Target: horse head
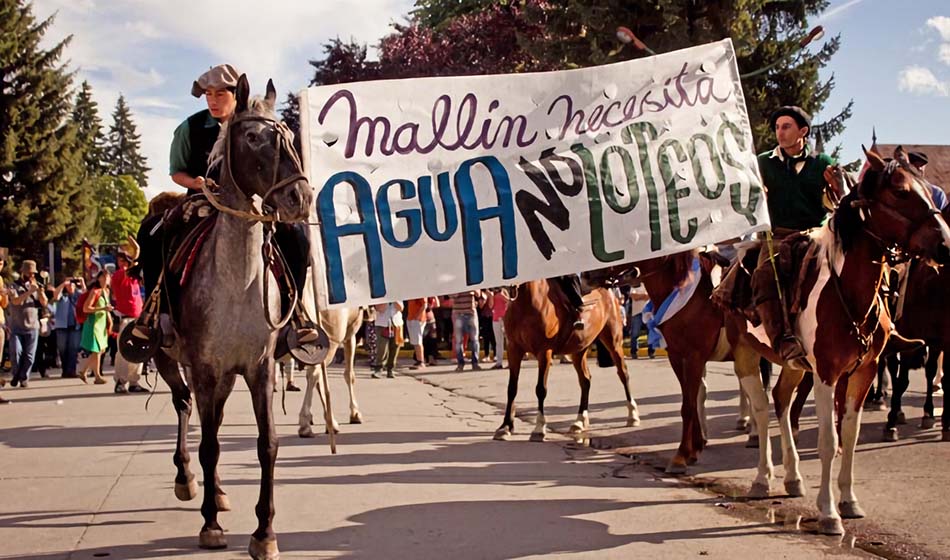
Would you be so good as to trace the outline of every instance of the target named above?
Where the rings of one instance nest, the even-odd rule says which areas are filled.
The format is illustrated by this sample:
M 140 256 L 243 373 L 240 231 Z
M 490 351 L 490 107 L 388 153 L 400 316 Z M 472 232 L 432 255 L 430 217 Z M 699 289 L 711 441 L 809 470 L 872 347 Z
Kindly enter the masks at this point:
M 856 192 L 850 196 L 850 207 L 858 210 L 865 231 L 887 248 L 896 248 L 911 255 L 944 262 L 950 261 L 950 229 L 934 203 L 928 188 L 919 173 L 911 166 L 903 149 L 898 146 L 893 159 L 886 161 L 876 152 L 865 150 L 869 165 Z
M 260 197 L 265 210 L 275 213 L 279 222 L 303 222 L 309 217 L 313 201 L 313 191 L 303 171 L 300 157 L 294 146 L 294 135 L 285 124 L 278 119 L 275 112 L 277 94 L 272 81 L 268 80 L 265 98 L 250 98 L 249 85 L 246 75 L 241 75 L 236 90 L 236 110 L 222 132 L 224 139 L 223 167 L 230 182 L 248 199 L 256 195 Z

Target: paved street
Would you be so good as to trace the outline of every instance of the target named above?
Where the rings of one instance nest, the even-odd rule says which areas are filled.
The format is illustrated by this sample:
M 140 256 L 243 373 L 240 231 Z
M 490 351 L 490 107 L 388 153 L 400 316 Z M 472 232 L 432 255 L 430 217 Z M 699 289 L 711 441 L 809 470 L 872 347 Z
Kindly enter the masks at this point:
M 618 381 L 612 371 L 594 368 L 591 447 L 580 445 L 555 432 L 544 445 L 526 441 L 532 425 L 519 422 L 513 442 L 494 442 L 490 436 L 500 423 L 506 371 L 453 372 L 453 364 L 372 381 L 364 368 L 358 372 L 358 393 L 365 424 L 343 426 L 338 455 L 330 455 L 325 435 L 308 441 L 295 436 L 300 393 L 287 393 L 288 416 L 278 413 L 280 449 L 275 524 L 284 558 L 597 558 L 630 557 L 809 558 L 835 554 L 869 556 L 869 549 L 893 557 L 950 555 L 950 539 L 942 523 L 948 492 L 941 471 L 950 453 L 936 430 L 922 432 L 908 425 L 900 444 L 878 444 L 883 413 L 867 414 L 856 470 L 859 496 L 872 519 L 845 525 L 854 532 L 843 539 L 809 535 L 817 477 L 813 412 L 809 405 L 803 425 L 803 468 L 812 496 L 803 500 L 774 499 L 750 503 L 727 496 L 751 481 L 756 451 L 744 448 L 744 435 L 733 431 L 737 383 L 720 364 L 710 368 L 710 447 L 692 473 L 701 477 L 669 478 L 653 466 L 664 464 L 678 437 L 678 394 L 666 360 L 629 361 L 643 425 L 626 429 Z M 219 518 L 228 532 L 229 550 L 211 553 L 196 548 L 201 519 L 198 502 L 177 502 L 173 494 L 174 413 L 164 384 L 146 409 L 144 395 L 112 395 L 112 385 L 84 386 L 75 380 L 35 380 L 28 389 L 2 390 L 15 403 L 0 408 L 0 558 L 242 558 L 253 526 L 258 477 L 254 427 L 248 395 L 240 381 L 229 403 L 222 432 L 221 477 L 234 509 Z M 552 428 L 563 434 L 574 417 L 578 391 L 572 368 L 558 365 L 552 373 L 547 411 Z M 531 363 L 522 377 L 519 402 L 522 419 L 533 419 L 535 375 Z M 337 418 L 346 419 L 346 387 L 335 369 L 330 377 Z M 197 471 L 196 433 L 193 429 L 193 465 Z M 920 413 L 912 407 L 907 413 L 913 425 Z

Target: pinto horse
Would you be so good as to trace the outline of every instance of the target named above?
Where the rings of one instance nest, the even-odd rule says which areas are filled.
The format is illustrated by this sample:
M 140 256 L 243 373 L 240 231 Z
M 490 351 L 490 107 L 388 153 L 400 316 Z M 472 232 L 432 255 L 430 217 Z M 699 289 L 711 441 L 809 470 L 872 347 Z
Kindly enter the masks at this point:
M 274 111 L 276 92 L 270 81 L 264 99 L 249 99 L 249 84 L 242 74 L 236 89 L 236 113 L 222 128 L 215 151 L 223 157 L 219 192 L 208 196 L 220 213 L 195 259 L 189 282 L 183 292 L 175 345 L 163 349 L 154 357 L 160 373 L 171 389 L 173 402 L 178 416 L 178 434 L 174 462 L 176 467 L 175 496 L 182 500 L 194 499 L 198 491 L 186 442 L 194 392 L 201 423 L 199 457 L 204 476 L 202 514 L 204 521 L 198 540 L 200 547 L 214 549 L 227 547 L 225 533 L 218 521 L 218 511 L 230 509 L 216 473 L 220 450 L 217 432 L 223 420 L 224 406 L 237 378 L 242 376 L 249 388 L 258 429 L 257 452 L 261 470 L 259 499 L 255 508 L 258 524 L 247 549 L 252 558 L 273 560 L 279 556 L 276 535 L 271 525 L 275 511 L 273 486 L 278 444 L 273 415 L 274 372 L 274 349 L 277 341 L 281 300 L 262 250 L 265 239 L 264 221 L 303 222 L 309 217 L 314 195 L 301 167 L 291 132 L 279 121 Z M 275 214 L 262 214 L 252 203 L 256 194 Z M 181 375 L 179 366 L 185 366 L 185 378 Z
M 864 517 L 853 488 L 853 464 L 863 404 L 878 367 L 878 359 L 891 333 L 890 318 L 879 294 L 887 256 L 897 251 L 943 261 L 950 255 L 950 230 L 916 172 L 909 164 L 903 151 L 898 149 L 892 162 L 886 163 L 877 153 L 865 151 L 870 166 L 857 188 L 842 200 L 831 221 L 811 233 L 812 240 L 819 245 L 819 264 L 807 273 L 801 300 L 805 302 L 792 327 L 802 341 L 815 377 L 814 388 L 819 427 L 819 454 L 821 462 L 821 481 L 817 501 L 819 511 L 819 531 L 824 534 L 843 534 L 842 518 Z M 798 454 L 791 433 L 788 411 L 793 392 L 805 373 L 784 366 L 773 393 L 778 410 L 784 410 L 780 423 L 785 462 L 785 485 L 802 481 L 798 466 Z M 838 447 L 835 413 L 841 421 L 841 466 L 838 479 L 841 501 L 835 506 L 832 488 L 832 468 Z M 742 336 L 772 362 L 781 364 L 781 360 L 763 341 L 768 339 L 759 329 L 747 332 Z M 731 318 L 737 326 L 749 326 L 744 318 L 735 312 Z
M 538 413 L 535 427 L 530 437 L 530 441 L 544 441 L 546 431 L 544 408 L 549 370 L 554 354 L 569 355 L 577 373 L 581 391 L 581 397 L 577 418 L 570 428 L 572 433 L 579 434 L 589 429 L 588 405 L 591 375 L 587 365 L 587 357 L 591 345 L 597 340 L 603 344 L 613 361 L 625 392 L 625 401 L 628 411 L 627 426 L 637 426 L 640 422 L 636 403 L 630 393 L 629 378 L 623 357 L 622 340 L 622 321 L 619 302 L 609 290 L 598 287 L 585 297 L 581 317 L 584 322 L 583 330 L 573 328 L 576 315 L 563 292 L 554 281 L 538 280 L 519 285 L 504 317 L 509 367 L 509 378 L 505 416 L 502 424 L 495 433 L 494 440 L 508 440 L 514 430 L 515 401 L 522 362 L 526 353 L 532 353 L 537 357 L 539 366 L 536 393 L 538 400 Z

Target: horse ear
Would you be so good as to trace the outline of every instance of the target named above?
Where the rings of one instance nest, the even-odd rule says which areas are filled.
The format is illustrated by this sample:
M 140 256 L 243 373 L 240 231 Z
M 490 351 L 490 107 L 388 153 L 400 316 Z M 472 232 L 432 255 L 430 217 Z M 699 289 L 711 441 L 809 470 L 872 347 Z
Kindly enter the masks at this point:
M 237 102 L 236 113 L 241 113 L 247 110 L 250 91 L 249 83 L 246 74 L 242 74 L 238 80 L 235 93 Z
M 862 144 L 862 149 L 866 155 L 867 161 L 871 169 L 877 172 L 883 171 L 885 164 L 884 160 L 881 157 L 876 151 L 868 151 Z
M 269 79 L 266 88 L 265 101 L 269 106 L 273 110 L 276 106 L 277 92 L 272 80 L 273 79 Z

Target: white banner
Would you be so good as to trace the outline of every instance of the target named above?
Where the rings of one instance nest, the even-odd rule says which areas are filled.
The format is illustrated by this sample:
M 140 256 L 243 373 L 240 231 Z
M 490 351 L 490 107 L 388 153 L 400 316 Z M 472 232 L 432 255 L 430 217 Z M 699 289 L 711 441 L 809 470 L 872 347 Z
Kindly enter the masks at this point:
M 545 73 L 375 81 L 309 88 L 300 95 L 304 160 L 317 198 L 313 246 L 320 305 L 332 307 L 364 305 L 516 283 L 610 266 L 678 252 L 769 228 L 769 222 L 732 43 L 728 40 L 644 59 L 591 68 Z

